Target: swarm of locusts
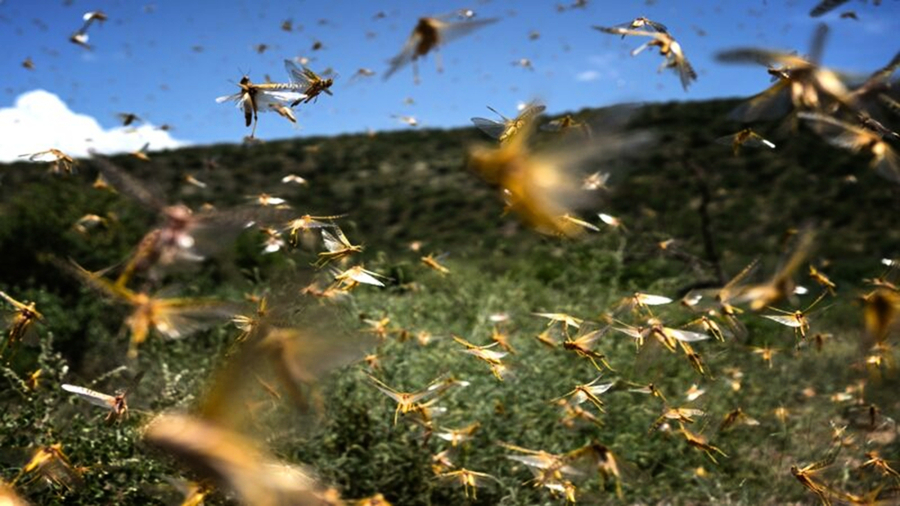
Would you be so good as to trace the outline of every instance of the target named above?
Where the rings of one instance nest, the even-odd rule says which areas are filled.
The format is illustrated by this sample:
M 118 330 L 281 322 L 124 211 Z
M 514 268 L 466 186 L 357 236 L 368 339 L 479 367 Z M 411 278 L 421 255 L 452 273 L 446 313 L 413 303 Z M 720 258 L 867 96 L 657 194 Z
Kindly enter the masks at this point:
M 3 460 L 0 504 L 25 504 L 19 497 L 48 488 L 63 501 L 75 500 L 103 474 L 141 459 L 168 459 L 189 481 L 167 477 L 184 495 L 182 504 L 200 505 L 208 497 L 254 505 L 403 504 L 404 498 L 374 488 L 368 497 L 349 499 L 345 491 L 356 477 L 322 473 L 272 441 L 334 410 L 320 379 L 334 369 L 353 386 L 334 394 L 364 398 L 368 408 L 353 415 L 361 433 L 376 426 L 380 438 L 401 438 L 412 457 L 399 472 L 418 472 L 462 505 L 487 500 L 516 504 L 518 493 L 539 493 L 557 504 L 615 501 L 641 504 L 640 485 L 672 472 L 686 478 L 684 486 L 710 490 L 709 477 L 743 455 L 742 433 L 780 439 L 778 472 L 809 500 L 825 504 L 896 504 L 900 499 L 896 424 L 885 412 L 897 407 L 867 396 L 866 385 L 896 379 L 895 342 L 900 332 L 900 260 L 884 259 L 881 272 L 854 288 L 827 277 L 828 262 L 817 256 L 818 225 L 802 223 L 789 230 L 780 251 L 687 289 L 630 287 L 616 279 L 612 303 L 591 302 L 590 310 L 556 307 L 558 300 L 546 299 L 541 307 L 488 314 L 488 306 L 466 315 L 469 293 L 454 294 L 453 321 L 440 330 L 391 312 L 393 301 L 425 300 L 438 290 L 455 291 L 466 263 L 416 241 L 411 261 L 391 270 L 359 240 L 358 216 L 313 210 L 277 191 L 244 196 L 244 205 L 190 208 L 102 155 L 77 161 L 54 147 L 25 157 L 49 163 L 61 177 L 79 167 L 157 220 L 115 265 L 85 265 L 80 258 L 51 258 L 46 263 L 85 289 L 83 296 L 101 299 L 122 331 L 105 349 L 123 365 L 102 377 L 80 377 L 73 371 L 55 371 L 56 393 L 46 392 L 47 360 L 32 368 L 30 347 L 50 342 L 41 303 L 11 290 L 0 292 L 6 319 L 0 351 L 5 376 L 23 399 L 64 398 L 67 412 L 96 421 L 95 433 L 134 434 L 134 458 L 105 462 L 69 450 L 76 435 L 48 428 L 46 419 L 29 428 L 38 442 Z M 587 236 L 607 235 L 624 243 L 637 234 L 603 208 L 602 197 L 622 178 L 614 163 L 635 156 L 655 137 L 649 132 L 628 132 L 611 117 L 544 117 L 547 106 L 533 99 L 509 117 L 488 106 L 499 118 L 472 117 L 471 121 L 488 138 L 458 154 L 473 177 L 494 188 L 507 213 L 562 250 Z M 775 82 L 732 112 L 733 119 L 754 124 L 735 132 L 709 132 L 709 140 L 739 158 L 747 147 L 774 150 L 790 141 L 760 122 L 776 120 L 811 131 L 832 146 L 862 154 L 875 175 L 900 184 L 896 103 L 889 92 L 900 54 L 858 84 L 820 63 L 829 29 L 820 24 L 808 56 L 751 46 L 717 52 L 719 62 L 758 65 Z M 795 415 L 776 398 L 768 411 L 748 407 L 748 377 L 791 368 L 791 361 L 826 348 L 833 337 L 821 323 L 826 312 L 844 308 L 860 314 L 857 381 L 830 398 L 842 411 L 841 420 L 829 420 L 827 440 L 807 441 L 810 450 L 798 457 L 787 428 Z M 306 285 L 219 299 L 170 282 L 176 272 L 203 270 L 243 238 L 251 237 L 257 255 L 283 256 Z M 333 77 L 290 59 L 283 61 L 290 81 L 256 83 L 243 75 L 236 93 L 215 100 L 236 103 L 255 140 L 259 112 L 273 112 L 296 124 L 295 108 L 332 97 Z M 146 376 L 177 383 L 167 365 L 139 361 L 148 347 L 165 357 L 172 341 L 225 334 L 228 341 L 216 350 L 215 371 L 202 391 L 175 402 L 147 386 Z M 418 61 L 454 40 L 500 22 L 464 9 L 419 19 L 399 54 L 389 60 L 385 80 L 409 64 L 418 83 Z M 592 26 L 605 34 L 645 38 L 631 55 L 656 47 L 685 90 L 699 77 L 667 25 L 638 16 L 630 22 Z M 346 448 L 329 440 L 346 461 L 370 458 L 377 444 L 367 432 Z M 640 434 L 620 444 L 615 423 L 628 408 L 644 417 Z M 409 372 L 414 350 L 441 356 L 427 380 Z M 86 238 L 113 218 L 88 213 L 70 226 Z M 663 255 L 706 266 L 670 239 L 656 243 Z M 87 27 L 108 17 L 94 11 L 70 40 L 88 49 Z M 292 173 L 272 183 L 315 189 L 315 182 Z M 565 435 L 567 446 L 532 446 L 548 433 Z M 558 384 L 565 377 L 564 386 L 541 399 L 527 385 Z M 351 309 L 361 313 L 354 333 L 339 319 Z M 812 10 L 817 17 L 844 2 L 823 2 Z M 528 420 L 496 440 L 497 426 Z M 490 397 L 491 409 L 464 409 Z M 202 191 L 207 186 L 189 174 L 183 179 Z M 426 281 L 405 282 L 406 267 Z M 821 394 L 803 389 L 800 404 Z M 425 303 L 412 312 L 418 317 L 430 311 Z M 273 421 L 291 416 L 290 429 Z M 372 460 L 373 473 L 389 466 Z M 475 321 L 463 336 L 458 326 Z M 755 339 L 762 329 L 773 341 Z

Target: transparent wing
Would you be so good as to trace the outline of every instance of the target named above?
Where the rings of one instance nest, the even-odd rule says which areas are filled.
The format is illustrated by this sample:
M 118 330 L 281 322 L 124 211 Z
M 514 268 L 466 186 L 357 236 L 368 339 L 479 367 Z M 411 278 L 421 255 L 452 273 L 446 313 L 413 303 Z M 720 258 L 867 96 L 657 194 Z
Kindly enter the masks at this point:
M 198 331 L 215 325 L 221 322 L 229 320 L 241 311 L 240 304 L 226 301 L 195 299 L 164 299 L 159 302 L 159 307 L 155 324 L 156 330 L 167 337 L 173 339 L 183 338 Z
M 775 149 L 775 145 L 771 142 L 755 133 L 751 133 L 743 142 L 743 145 L 751 147 L 767 147 L 771 149 Z
M 544 131 L 555 132 L 559 132 L 563 127 L 564 123 L 564 119 L 557 119 L 548 122 L 540 126 L 540 130 Z
M 414 32 L 406 42 L 398 55 L 389 60 L 389 68 L 383 77 L 383 80 L 386 80 L 397 71 L 414 60 L 416 53 L 416 48 L 420 41 L 420 37 L 417 32 Z
M 357 282 L 371 285 L 376 286 L 382 287 L 385 285 L 383 283 L 373 276 L 374 273 L 361 269 L 355 270 L 349 274 L 349 278 Z
M 103 295 L 119 302 L 131 304 L 135 304 L 136 294 L 127 288 L 118 285 L 98 274 L 88 271 L 70 259 L 69 263 L 63 262 L 58 262 L 57 265 L 80 280 L 91 288 L 99 292 Z
M 691 81 L 697 80 L 697 74 L 687 59 L 683 55 L 677 58 L 676 69 L 679 75 L 683 87 L 686 91 Z
M 662 305 L 667 304 L 672 302 L 672 299 L 662 296 L 642 293 L 638 293 L 635 297 L 643 304 L 648 305 Z
M 886 66 L 876 71 L 858 88 L 861 90 L 870 90 L 882 82 L 887 81 L 900 66 L 900 52 L 898 52 Z
M 217 103 L 221 103 L 229 101 L 233 101 L 238 102 L 242 101 L 243 93 L 239 92 L 231 95 L 221 96 L 215 99 Z
M 69 384 L 62 384 L 60 387 L 67 391 L 75 394 L 90 403 L 100 407 L 109 408 L 115 404 L 115 397 L 86 388 Z
M 372 382 L 375 387 L 384 394 L 396 402 L 403 402 L 403 398 L 401 397 L 400 393 L 385 384 L 375 377 L 371 375 L 367 375 Z
M 810 62 L 817 64 L 821 61 L 821 57 L 829 34 L 829 30 L 827 25 L 821 22 L 817 27 L 812 39 L 810 46 L 810 52 L 808 58 Z
M 507 455 L 508 459 L 524 464 L 527 466 L 541 469 L 545 469 L 554 465 L 554 461 L 559 459 L 554 459 L 549 456 L 533 455 Z
M 438 23 L 437 28 L 439 35 L 439 44 L 447 43 L 469 34 L 475 30 L 493 23 L 499 21 L 499 18 L 487 18 L 485 19 L 480 19 L 446 23 Z
M 490 119 L 478 117 L 474 117 L 470 119 L 477 128 L 494 139 L 499 139 L 506 130 L 506 124 Z
M 639 339 L 643 338 L 643 334 L 636 328 L 620 327 L 613 327 L 613 330 L 615 330 L 626 335 L 635 339 Z
M 321 80 L 321 77 L 319 76 L 313 71 L 307 67 L 303 66 L 303 74 L 309 83 L 315 82 Z
M 836 146 L 856 151 L 869 144 L 874 141 L 878 140 L 876 134 L 864 129 L 844 122 L 823 114 L 804 112 L 800 112 L 797 116 L 810 122 L 812 129 L 825 138 L 829 143 Z
M 668 410 L 664 413 L 663 413 L 662 417 L 669 419 L 675 419 L 695 417 L 703 416 L 706 413 L 702 410 L 693 408 L 674 408 Z
M 892 113 L 896 116 L 900 116 L 900 103 L 884 93 L 879 93 L 877 97 L 880 102 Z
M 532 102 L 526 105 L 521 111 L 517 117 L 517 119 L 531 119 L 543 113 L 546 109 L 545 105 Z
M 190 232 L 195 241 L 190 251 L 200 256 L 205 257 L 213 255 L 219 252 L 234 241 L 243 231 L 254 224 L 261 227 L 276 226 L 284 221 L 292 211 L 274 206 L 257 206 L 245 205 L 237 208 L 225 210 L 200 212 L 194 215 L 194 224 Z
M 856 130 L 852 130 L 829 137 L 825 138 L 828 143 L 838 147 L 854 151 L 857 151 L 866 146 L 873 141 L 872 138 L 861 131 Z
M 710 335 L 702 333 L 669 328 L 664 329 L 665 334 L 677 340 L 688 343 L 706 340 L 710 338 Z
M 311 82 L 307 73 L 308 69 L 305 67 L 301 68 L 292 61 L 286 59 L 284 62 L 285 68 L 291 81 L 292 82 L 305 88 L 309 86 Z
M 585 221 L 566 214 L 562 216 L 562 218 L 575 224 L 590 230 L 597 232 L 601 231 L 597 226 Z
M 271 90 L 261 90 L 256 96 L 257 106 L 260 112 L 278 109 L 282 107 L 288 107 L 296 101 L 305 99 L 306 95 L 302 93 L 293 91 Z
M 900 183 L 900 156 L 888 146 L 886 146 L 886 151 L 876 162 L 874 168 L 880 176 L 895 183 Z
M 810 17 L 819 17 L 844 4 L 849 0 L 825 0 L 818 3 L 809 13 Z
M 737 133 L 716 138 L 714 142 L 718 144 L 727 145 L 731 145 L 735 142 Z
M 508 355 L 508 352 L 499 352 L 478 347 L 478 348 L 464 350 L 465 353 L 471 354 L 488 361 L 499 361 Z
M 759 265 L 759 258 L 756 258 L 747 265 L 724 286 L 719 292 L 718 296 L 723 302 L 727 302 L 729 299 L 732 291 L 745 280 L 754 272 L 755 272 Z
M 255 441 L 211 421 L 177 414 L 162 414 L 153 419 L 145 429 L 143 437 L 149 444 L 172 455 L 199 475 L 210 480 L 223 490 L 237 497 L 237 502 L 245 504 L 320 504 L 318 486 L 311 474 L 302 468 L 281 463 L 259 448 Z
M 765 314 L 760 316 L 789 327 L 796 328 L 801 327 L 801 322 L 795 316 L 789 315 L 771 315 Z
M 648 25 L 654 29 L 659 32 L 666 33 L 668 33 L 668 30 L 666 26 L 660 23 L 647 19 L 643 21 Z
M 572 476 L 581 476 L 585 474 L 578 469 L 569 465 L 565 464 L 562 457 L 557 455 L 548 454 L 544 452 L 537 452 L 537 455 L 507 455 L 508 459 L 521 463 L 531 468 L 546 470 L 547 469 L 553 469 L 559 471 L 560 473 Z
M 785 115 L 791 110 L 793 103 L 789 92 L 790 80 L 782 79 L 770 87 L 734 109 L 729 115 L 730 119 L 747 122 L 776 119 Z
M 793 54 L 755 48 L 739 48 L 718 52 L 715 57 L 717 61 L 724 63 L 755 63 L 770 67 L 781 65 L 789 68 L 804 67 L 810 66 L 810 62 Z
M 336 237 L 326 230 L 322 229 L 321 234 L 325 248 L 330 252 L 334 253 L 345 249 L 345 245 Z
M 31 154 L 21 155 L 23 157 L 27 156 L 29 161 L 44 162 L 54 162 L 59 160 L 60 158 L 57 154 L 52 151 L 45 151 Z
M 533 315 L 545 318 L 554 322 L 562 322 L 579 329 L 579 325 L 582 321 L 581 319 L 562 313 L 533 313 Z
M 157 212 L 161 211 L 165 205 L 163 200 L 160 196 L 164 193 L 149 182 L 139 180 L 127 173 L 104 157 L 94 154 L 92 160 L 106 181 L 118 191 L 130 197 L 143 206 Z
M 587 387 L 587 390 L 591 392 L 594 395 L 600 395 L 605 393 L 615 386 L 616 382 L 610 382 Z
M 612 28 L 625 29 L 632 29 L 644 26 L 649 27 L 658 32 L 668 33 L 667 27 L 660 23 L 648 19 L 644 17 L 640 17 L 628 22 L 617 24 Z
M 602 32 L 610 34 L 619 35 L 646 36 L 654 38 L 659 38 L 658 32 L 654 32 L 632 29 L 619 26 L 609 27 L 605 27 L 594 25 L 593 28 Z

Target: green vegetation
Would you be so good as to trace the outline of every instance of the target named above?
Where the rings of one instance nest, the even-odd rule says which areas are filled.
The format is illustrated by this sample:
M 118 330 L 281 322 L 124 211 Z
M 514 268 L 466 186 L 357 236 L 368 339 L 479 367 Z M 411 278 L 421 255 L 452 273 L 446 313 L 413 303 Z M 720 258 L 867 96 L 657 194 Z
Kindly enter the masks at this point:
M 367 321 L 390 317 L 388 336 L 322 377 L 316 389 L 323 410 L 316 415 L 268 398 L 245 430 L 281 459 L 314 467 L 324 486 L 336 487 L 346 499 L 382 494 L 393 504 L 464 504 L 464 489 L 435 480 L 431 456 L 450 445 L 435 435 L 426 439 L 412 412 L 393 425 L 394 403 L 374 387 L 366 371 L 400 391 L 415 391 L 449 375 L 471 383 L 441 395 L 435 430 L 481 425 L 451 458 L 454 465 L 496 476 L 500 483 L 479 487 L 474 504 L 563 504 L 565 499 L 526 482 L 534 477 L 497 442 L 555 453 L 569 452 L 595 441 L 607 446 L 621 463 L 623 499 L 616 499 L 614 480 L 601 481 L 595 473 L 575 480 L 579 503 L 767 504 L 812 503 L 816 497 L 791 475 L 790 467 L 810 464 L 841 448 L 834 463 L 815 476 L 831 487 L 857 494 L 898 484 L 863 464 L 873 449 L 889 462 L 900 459 L 895 420 L 900 414 L 895 370 L 866 368 L 862 311 L 857 299 L 866 289 L 862 279 L 881 275 L 880 258 L 897 256 L 900 191 L 867 169 L 867 160 L 827 146 L 809 132 L 759 131 L 778 145 L 777 150 L 744 150 L 738 159 L 713 139 L 741 129 L 725 119 L 735 100 L 703 103 L 650 105 L 637 110 L 628 128 L 653 133 L 653 144 L 621 161 L 595 206 L 581 215 L 596 224 L 596 211 L 621 217 L 626 230 L 607 228 L 576 241 L 540 236 L 504 214 L 501 197 L 466 168 L 467 147 L 483 140 L 476 130 L 429 130 L 271 142 L 255 146 L 207 146 L 156 154 L 149 163 L 121 156 L 113 160 L 136 177 L 156 185 L 169 204 L 180 201 L 196 209 L 208 201 L 220 209 L 245 205 L 261 191 L 287 199 L 297 215 L 348 215 L 338 221 L 352 242 L 366 246 L 360 257 L 367 268 L 389 277 L 384 288 L 362 286 L 340 301 L 322 301 L 300 293 L 314 279 L 327 284 L 328 271 L 314 271 L 315 251 L 303 248 L 264 256 L 261 233 L 253 229 L 195 269 L 167 274 L 165 286 L 177 286 L 179 294 L 241 300 L 245 294 L 267 295 L 290 325 L 308 329 L 323 339 L 321 345 L 374 341 Z M 140 429 L 158 412 L 171 409 L 196 410 L 216 368 L 231 356 L 239 331 L 229 322 L 176 341 L 152 333 L 135 361 L 126 360 L 125 309 L 98 296 L 58 266 L 68 257 L 95 271 L 122 263 L 157 217 L 122 196 L 90 187 L 97 174 L 90 161 L 81 161 L 77 175 L 53 177 L 31 163 L 0 168 L 0 289 L 21 301 L 34 301 L 44 319 L 3 370 L 0 406 L 0 479 L 11 482 L 39 447 L 59 443 L 84 480 L 70 491 L 22 477 L 16 489 L 35 504 L 169 504 L 181 499 L 165 477 L 198 478 L 177 461 L 143 442 Z M 611 330 L 595 344 L 615 370 L 603 372 L 603 381 L 619 381 L 603 398 L 605 414 L 584 403 L 602 424 L 579 421 L 566 428 L 560 408 L 551 401 L 600 374 L 588 360 L 536 340 L 548 323 L 533 312 L 563 312 L 586 319 L 585 329 L 603 328 L 603 314 L 636 291 L 678 298 L 691 286 L 722 286 L 709 246 L 713 246 L 727 280 L 758 255 L 763 266 L 752 282 L 761 282 L 774 273 L 790 242 L 783 239 L 788 228 L 814 228 L 817 246 L 809 259 L 838 284 L 838 296 L 816 306 L 809 335 L 830 333 L 819 350 L 812 338 L 798 342 L 791 328 L 745 313 L 748 337 L 693 343 L 709 373 L 698 375 L 684 355 L 653 346 L 637 355 L 632 338 Z M 714 461 L 686 443 L 673 420 L 668 431 L 650 429 L 666 408 L 660 399 L 628 390 L 636 384 L 655 384 L 673 407 L 691 406 L 707 413 L 686 427 L 725 452 Z M 478 345 L 491 343 L 492 315 L 501 313 L 514 354 L 504 359 L 512 375 L 501 382 L 449 337 L 456 334 Z M 146 374 L 129 397 L 132 415 L 118 424 L 104 425 L 105 412 L 60 389 L 65 382 L 112 393 L 140 370 Z M 667 326 L 678 327 L 697 317 L 677 303 L 652 309 Z M 107 218 L 107 225 L 81 235 L 71 225 L 88 212 Z M 738 407 L 760 423 L 719 430 L 725 415 Z M 446 252 L 444 277 L 419 262 L 422 254 Z M 795 277 L 811 291 L 798 302 L 802 308 L 820 293 L 802 265 Z M 284 186 L 278 180 L 291 172 L 306 178 L 309 186 Z M 770 369 L 752 347 L 778 348 Z M 694 383 L 707 392 L 690 403 L 684 394 Z M 657 242 L 675 238 L 678 254 L 661 250 Z M 205 190 L 183 182 L 188 174 L 208 184 Z M 228 503 L 226 494 L 215 491 L 207 503 Z M 361 359 L 367 352 L 378 356 L 377 370 Z M 423 330 L 433 336 L 426 345 L 414 337 Z M 40 369 L 38 383 L 28 384 L 28 375 Z M 862 382 L 866 388 L 834 399 Z M 421 252 L 410 251 L 411 241 L 422 241 Z M 878 406 L 874 424 L 869 422 L 870 406 Z

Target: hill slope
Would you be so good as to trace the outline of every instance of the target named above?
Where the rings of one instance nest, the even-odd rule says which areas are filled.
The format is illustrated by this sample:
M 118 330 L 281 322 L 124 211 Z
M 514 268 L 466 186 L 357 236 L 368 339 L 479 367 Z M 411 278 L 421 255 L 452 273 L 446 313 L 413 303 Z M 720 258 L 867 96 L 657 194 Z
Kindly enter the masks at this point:
M 315 249 L 262 254 L 262 234 L 249 230 L 196 270 L 166 274 L 165 282 L 186 294 L 228 298 L 268 295 L 273 324 L 313 336 L 297 353 L 303 366 L 330 367 L 334 357 L 355 361 L 322 378 L 319 391 L 278 383 L 278 365 L 209 380 L 240 345 L 239 333 L 229 321 L 185 339 L 165 340 L 153 331 L 136 360 L 125 360 L 127 303 L 110 303 L 58 268 L 67 257 L 94 271 L 120 264 L 158 217 L 123 196 L 90 187 L 97 173 L 87 160 L 75 176 L 50 176 L 39 166 L 22 163 L 0 168 L 0 288 L 21 300 L 35 301 L 45 320 L 37 325 L 40 348 L 26 343 L 3 372 L 11 387 L 0 392 L 0 476 L 11 481 L 38 447 L 60 443 L 82 474 L 83 484 L 68 491 L 37 480 L 15 484 L 34 502 L 44 504 L 148 503 L 175 495 L 165 476 L 192 476 L 180 463 L 146 447 L 141 427 L 159 411 L 195 409 L 223 377 L 254 394 L 222 402 L 247 419 L 245 430 L 281 460 L 312 465 L 323 482 L 350 498 L 382 493 L 394 504 L 558 504 L 564 499 L 524 481 L 534 477 L 500 442 L 556 453 L 608 449 L 620 463 L 622 478 L 597 472 L 606 459 L 595 458 L 576 478 L 579 502 L 610 503 L 622 487 L 620 503 L 780 504 L 813 498 L 789 471 L 832 456 L 836 462 L 815 476 L 836 490 L 893 492 L 887 478 L 859 466 L 867 451 L 875 449 L 889 462 L 897 459 L 897 376 L 888 366 L 867 369 L 858 308 L 852 303 L 864 277 L 879 275 L 881 256 L 896 256 L 900 194 L 867 168 L 868 160 L 831 148 L 810 133 L 758 130 L 777 145 L 776 150 L 745 150 L 739 158 L 714 139 L 742 128 L 724 119 L 738 101 L 649 105 L 632 112 L 628 129 L 650 133 L 653 141 L 606 164 L 586 163 L 582 171 L 611 170 L 609 185 L 580 216 L 604 228 L 577 241 L 539 235 L 504 213 L 501 196 L 466 168 L 469 147 L 486 141 L 476 129 L 417 131 L 191 148 L 155 154 L 149 163 L 124 156 L 113 159 L 167 203 L 184 202 L 196 209 L 208 201 L 220 209 L 246 206 L 263 191 L 286 199 L 294 209 L 288 216 L 348 214 L 338 220 L 352 242 L 366 245 L 359 261 L 388 278 L 386 288 L 362 287 L 332 306 L 299 293 L 312 280 L 326 281 L 327 271 L 314 272 Z M 785 232 L 806 225 L 816 230 L 816 247 L 809 260 L 837 280 L 840 294 L 812 312 L 810 338 L 798 339 L 793 329 L 749 313 L 741 317 L 748 330 L 745 337 L 702 341 L 668 352 L 652 337 L 638 355 L 633 337 L 610 329 L 603 315 L 639 291 L 676 297 L 689 286 L 718 284 L 761 255 L 760 279 L 770 276 L 786 247 Z M 147 373 L 128 398 L 137 407 L 132 418 L 105 429 L 98 421 L 106 414 L 60 389 L 62 383 L 81 384 L 112 392 L 139 369 Z M 438 397 L 433 420 L 420 419 L 414 410 L 393 423 L 395 404 L 366 373 L 399 390 L 414 392 L 441 378 L 457 377 L 470 384 Z M 574 338 L 533 313 L 563 312 L 583 318 L 582 331 L 599 330 L 592 360 L 566 349 L 561 341 Z M 496 475 L 476 492 L 436 478 L 433 455 L 449 447 L 453 465 Z M 505 335 L 516 353 L 503 357 L 508 376 L 473 358 L 450 335 L 482 345 Z M 583 403 L 562 411 L 559 396 L 598 377 L 613 383 L 599 406 Z M 685 326 L 698 315 L 675 304 L 653 308 L 652 314 L 673 327 Z M 444 252 L 450 275 L 443 276 L 420 264 L 422 254 Z M 107 224 L 82 235 L 71 226 L 87 212 L 107 218 Z M 468 440 L 453 448 L 446 441 L 449 431 L 479 423 Z M 681 405 L 701 411 L 693 422 L 659 415 Z M 616 313 L 629 324 L 644 325 L 649 315 L 638 309 Z M 597 211 L 619 216 L 626 228 L 613 230 L 598 222 Z M 318 420 L 293 407 L 295 396 L 321 408 Z M 739 409 L 758 422 L 727 426 L 722 420 Z M 309 186 L 286 186 L 279 179 L 290 172 L 308 179 Z M 602 123 L 610 112 L 585 110 L 578 115 Z M 262 320 L 267 316 L 247 304 L 239 314 Z M 709 440 L 688 442 L 679 424 Z M 706 392 L 695 402 L 684 397 L 691 385 Z M 220 490 L 207 499 L 212 505 L 232 501 Z M 553 145 L 555 137 L 544 131 L 536 144 Z M 208 184 L 204 189 L 184 182 L 188 174 Z M 802 266 L 797 278 L 812 288 Z M 410 251 L 412 240 L 424 243 L 421 251 Z M 659 241 L 676 239 L 665 251 Z M 775 354 L 767 364 L 760 350 Z

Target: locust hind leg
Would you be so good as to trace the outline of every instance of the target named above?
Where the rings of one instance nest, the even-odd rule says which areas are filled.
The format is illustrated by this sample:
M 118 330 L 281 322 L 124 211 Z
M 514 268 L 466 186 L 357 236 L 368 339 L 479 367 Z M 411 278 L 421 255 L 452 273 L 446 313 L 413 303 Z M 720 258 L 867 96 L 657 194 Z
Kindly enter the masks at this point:
M 440 52 L 439 51 L 435 51 L 435 61 L 438 74 L 439 73 L 443 73 L 443 67 L 442 56 Z
M 649 42 L 641 45 L 631 51 L 631 56 L 635 56 L 643 51 L 649 47 L 650 43 Z

